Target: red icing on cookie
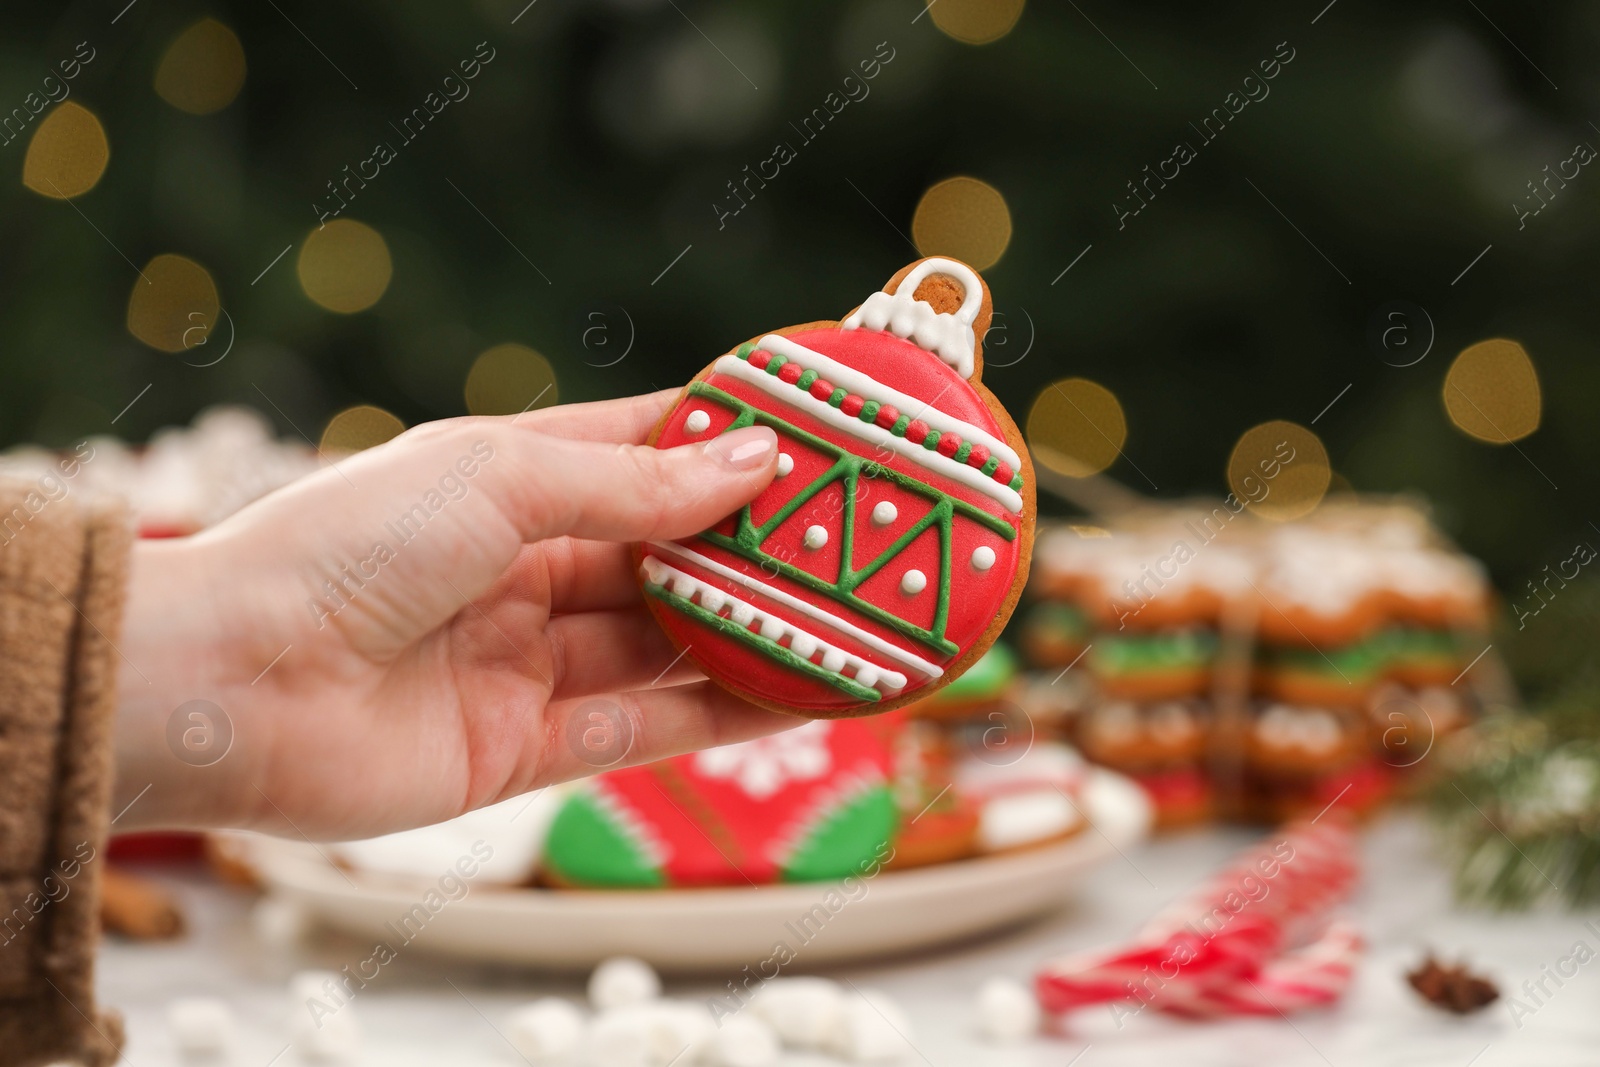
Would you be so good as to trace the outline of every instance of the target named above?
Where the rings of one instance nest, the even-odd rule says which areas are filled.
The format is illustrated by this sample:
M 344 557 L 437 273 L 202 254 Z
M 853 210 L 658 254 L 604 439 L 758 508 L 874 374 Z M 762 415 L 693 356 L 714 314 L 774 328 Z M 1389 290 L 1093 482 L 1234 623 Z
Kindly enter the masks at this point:
M 696 537 L 644 546 L 640 577 L 664 627 L 718 683 L 763 702 L 830 716 L 852 713 L 932 687 L 1006 615 L 1019 571 L 1032 494 L 1018 447 L 962 372 L 973 373 L 973 300 L 957 314 L 937 314 L 925 302 L 904 313 L 924 266 L 983 289 L 970 268 L 932 259 L 916 266 L 893 294 L 879 292 L 840 326 L 763 337 L 717 360 L 664 420 L 655 445 L 669 448 L 750 424 L 768 425 L 779 435 L 780 475 L 746 510 Z
M 791 732 L 605 773 L 588 785 L 600 804 L 635 841 L 638 852 L 660 868 L 662 884 L 679 887 L 730 885 L 841 876 L 857 872 L 888 849 L 897 820 L 890 791 L 893 746 L 903 723 L 890 716 L 866 721 L 814 722 Z M 578 882 L 588 857 L 581 854 L 596 843 L 561 839 L 549 861 Z

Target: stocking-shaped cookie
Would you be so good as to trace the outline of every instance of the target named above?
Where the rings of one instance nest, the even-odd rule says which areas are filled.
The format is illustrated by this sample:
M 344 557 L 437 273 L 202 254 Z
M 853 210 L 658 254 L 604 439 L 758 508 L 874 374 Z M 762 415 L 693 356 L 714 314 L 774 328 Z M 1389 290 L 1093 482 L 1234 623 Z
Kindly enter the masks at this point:
M 898 815 L 890 787 L 893 735 L 901 727 L 897 721 L 878 719 L 857 721 L 816 721 L 789 732 L 600 775 L 567 798 L 548 835 L 544 868 L 546 879 L 562 885 L 605 887 L 740 885 L 872 876 L 891 853 Z

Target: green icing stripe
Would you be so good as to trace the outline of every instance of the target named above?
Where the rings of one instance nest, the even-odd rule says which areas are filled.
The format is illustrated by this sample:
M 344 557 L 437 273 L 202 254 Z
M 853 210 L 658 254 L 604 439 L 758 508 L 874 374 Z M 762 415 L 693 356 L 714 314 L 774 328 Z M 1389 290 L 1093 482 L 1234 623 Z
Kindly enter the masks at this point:
M 772 376 L 776 377 L 780 369 L 789 361 L 787 357 L 780 355 L 774 355 L 765 368 L 765 372 Z
M 992 476 L 998 468 L 1000 461 L 998 457 L 991 455 L 980 469 L 981 473 L 987 476 Z
M 722 617 L 687 599 L 658 586 L 647 584 L 645 590 L 669 606 L 705 625 L 750 647 L 783 665 L 812 676 L 862 701 L 876 702 L 882 700 L 882 694 L 876 689 L 867 687 L 843 675 L 826 669 L 806 659 L 779 643 L 752 631 L 730 619 Z
M 755 343 L 751 342 L 746 342 L 738 347 L 735 354 L 740 360 L 747 360 L 751 354 L 757 347 Z
M 1057 602 L 1040 603 L 1028 613 L 1026 627 L 1053 635 L 1070 638 L 1085 636 L 1092 628 L 1087 614 L 1074 605 Z
M 810 386 L 818 379 L 819 375 L 815 370 L 808 369 L 803 371 L 800 377 L 794 384 L 799 388 L 803 390 L 809 390 Z
M 862 422 L 871 423 L 875 420 L 877 414 L 881 407 L 880 402 L 869 400 L 864 403 L 858 417 Z
M 1015 491 L 1020 491 L 1023 487 L 1024 482 L 1020 473 L 1014 475 L 1008 486 Z
M 836 388 L 829 398 L 828 402 L 832 407 L 839 408 L 843 400 L 849 395 L 845 389 L 841 388 Z
M 1459 661 L 1462 655 L 1459 644 L 1450 632 L 1413 627 L 1393 627 L 1382 630 L 1359 642 L 1336 649 L 1277 648 L 1263 655 L 1264 664 L 1272 670 L 1332 678 L 1336 676 L 1345 681 L 1366 680 L 1391 666 L 1422 663 L 1449 663 Z
M 935 449 L 942 435 L 940 430 L 935 429 L 931 429 L 922 443 L 924 448 L 931 451 Z
M 1116 675 L 1207 666 L 1215 659 L 1218 645 L 1217 635 L 1210 632 L 1182 632 L 1176 633 L 1143 635 L 1135 637 L 1101 637 L 1096 640 L 1090 655 L 1093 668 L 1103 675 Z
M 972 450 L 972 443 L 969 441 L 963 441 L 952 457 L 956 462 L 965 464 Z
M 904 437 L 911 420 L 909 415 L 902 414 L 890 428 L 890 432 L 895 436 L 900 437 Z

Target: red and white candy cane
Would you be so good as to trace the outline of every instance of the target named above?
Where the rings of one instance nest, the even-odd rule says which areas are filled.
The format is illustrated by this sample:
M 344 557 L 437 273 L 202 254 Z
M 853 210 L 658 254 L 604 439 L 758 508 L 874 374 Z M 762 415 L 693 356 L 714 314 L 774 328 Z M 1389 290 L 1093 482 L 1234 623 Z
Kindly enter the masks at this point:
M 1211 938 L 1189 930 L 1178 931 L 1161 940 L 1142 941 L 1129 948 L 1089 952 L 1068 957 L 1049 966 L 1036 980 L 1036 991 L 1042 1005 L 1048 1012 L 1059 1013 L 1094 1004 L 1152 997 L 1175 982 L 1194 983 L 1202 981 L 1235 982 L 1258 972 L 1262 961 L 1276 952 L 1281 942 L 1281 927 L 1262 916 L 1242 916 Z
M 1348 821 L 1331 812 L 1324 821 L 1290 825 L 1281 836 L 1250 848 L 1197 889 L 1162 911 L 1146 926 L 1141 937 L 1161 936 L 1191 925 L 1210 929 L 1229 915 L 1246 913 L 1270 918 L 1281 925 L 1288 944 L 1302 940 L 1302 925 L 1316 929 L 1329 908 L 1347 897 L 1357 875 L 1354 832 Z
M 1317 941 L 1267 961 L 1254 976 L 1212 983 L 1181 984 L 1166 988 L 1152 1005 L 1167 1013 L 1199 1018 L 1227 1015 L 1278 1015 L 1331 1005 L 1341 998 L 1349 986 L 1364 943 L 1356 927 L 1346 920 L 1332 922 Z
M 1353 832 L 1348 822 L 1335 816 L 1322 823 L 1293 824 L 1279 839 L 1251 848 L 1195 891 L 1158 913 L 1129 948 L 1077 954 L 1048 965 L 1035 981 L 1042 1007 L 1056 1014 L 1092 1004 L 1131 999 L 1190 1015 L 1217 1014 L 1255 1004 L 1258 1012 L 1281 1000 L 1287 1011 L 1334 999 L 1344 991 L 1338 972 L 1343 966 L 1345 983 L 1360 942 L 1347 927 L 1329 927 L 1327 910 L 1347 896 L 1356 876 Z

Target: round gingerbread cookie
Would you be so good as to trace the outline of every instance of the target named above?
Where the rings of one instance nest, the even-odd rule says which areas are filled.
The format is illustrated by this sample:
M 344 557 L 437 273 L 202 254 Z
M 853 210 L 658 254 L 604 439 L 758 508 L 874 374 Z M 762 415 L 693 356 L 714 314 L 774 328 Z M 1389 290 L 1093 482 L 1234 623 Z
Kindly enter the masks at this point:
M 1026 580 L 1035 519 L 1034 474 L 1021 433 L 981 379 L 981 342 L 993 310 L 987 287 L 975 270 L 953 259 L 928 258 L 907 266 L 841 322 L 815 322 L 762 335 L 721 356 L 695 378 L 655 430 L 651 443 L 666 449 L 755 424 L 771 427 L 779 440 L 778 475 L 752 503 L 693 538 L 639 545 L 636 558 L 647 603 L 668 634 L 713 681 L 755 703 L 780 711 L 827 718 L 874 713 L 927 697 L 979 660 L 1007 621 Z

